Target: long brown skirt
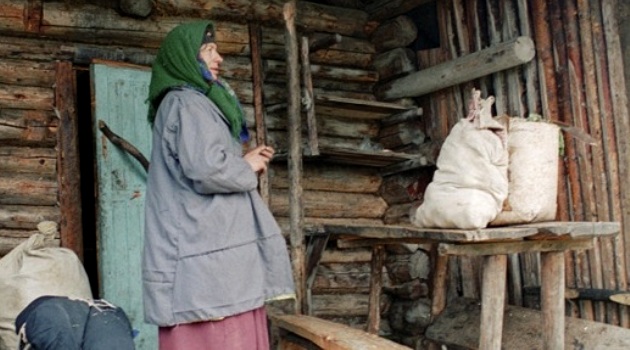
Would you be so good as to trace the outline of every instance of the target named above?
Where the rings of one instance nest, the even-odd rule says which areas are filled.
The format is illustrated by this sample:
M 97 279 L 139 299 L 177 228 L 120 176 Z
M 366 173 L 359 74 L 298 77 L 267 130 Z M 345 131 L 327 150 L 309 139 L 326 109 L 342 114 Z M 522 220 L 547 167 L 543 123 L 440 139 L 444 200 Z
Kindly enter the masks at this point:
M 206 321 L 159 328 L 159 350 L 270 350 L 266 313 L 264 306 L 251 311 L 228 317 L 218 321 Z

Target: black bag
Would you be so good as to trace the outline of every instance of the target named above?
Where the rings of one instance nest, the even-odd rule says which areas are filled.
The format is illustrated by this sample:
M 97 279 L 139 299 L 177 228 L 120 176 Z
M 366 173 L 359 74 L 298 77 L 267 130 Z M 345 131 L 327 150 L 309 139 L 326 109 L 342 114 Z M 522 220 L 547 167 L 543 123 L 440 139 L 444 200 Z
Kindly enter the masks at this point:
M 103 300 L 83 300 L 57 296 L 43 296 L 30 303 L 17 317 L 15 327 L 20 339 L 19 349 L 52 350 L 134 350 L 133 331 L 128 318 L 123 310 Z

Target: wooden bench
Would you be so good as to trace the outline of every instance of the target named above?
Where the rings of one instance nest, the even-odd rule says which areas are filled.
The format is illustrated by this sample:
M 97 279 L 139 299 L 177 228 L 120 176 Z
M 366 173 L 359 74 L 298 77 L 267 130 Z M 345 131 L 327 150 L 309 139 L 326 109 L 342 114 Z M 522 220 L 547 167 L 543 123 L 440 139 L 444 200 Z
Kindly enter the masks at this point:
M 481 319 L 475 325 L 480 328 L 478 347 L 485 350 L 501 350 L 507 271 L 507 255 L 526 252 L 538 252 L 541 256 L 541 307 L 543 316 L 539 324 L 542 334 L 542 350 L 562 349 L 565 342 L 565 307 L 564 300 L 565 282 L 564 251 L 592 249 L 595 238 L 614 236 L 620 232 L 620 224 L 616 222 L 544 222 L 531 224 L 468 230 L 420 228 L 408 225 L 402 226 L 389 225 L 377 226 L 323 224 L 313 230 L 313 237 L 335 235 L 349 243 L 373 246 L 373 254 L 368 317 L 368 332 L 376 333 L 379 328 L 380 309 L 378 300 L 381 291 L 382 245 L 396 243 L 431 243 L 436 250 L 433 272 L 431 316 L 433 320 L 445 310 L 448 284 L 448 259 L 452 256 L 482 256 Z M 318 255 L 315 249 L 309 249 L 309 260 L 316 261 Z M 309 278 L 316 271 L 308 269 Z M 432 344 L 433 349 L 440 344 Z
M 317 317 L 302 315 L 283 315 L 279 316 L 271 316 L 273 327 L 277 327 L 280 332 L 280 337 L 278 346 L 278 350 L 375 350 L 409 350 L 410 348 L 394 342 L 346 325 L 325 320 Z

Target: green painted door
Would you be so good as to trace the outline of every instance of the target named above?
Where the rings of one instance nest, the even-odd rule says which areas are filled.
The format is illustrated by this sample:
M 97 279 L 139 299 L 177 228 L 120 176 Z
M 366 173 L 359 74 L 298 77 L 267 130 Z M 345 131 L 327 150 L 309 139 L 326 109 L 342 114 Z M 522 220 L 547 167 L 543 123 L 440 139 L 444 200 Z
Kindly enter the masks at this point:
M 94 122 L 97 198 L 97 242 L 100 290 L 100 297 L 124 309 L 131 321 L 133 328 L 140 332 L 135 340 L 137 350 L 157 350 L 157 327 L 144 323 L 141 287 L 141 264 L 144 224 L 144 199 L 146 179 L 146 172 L 137 160 L 111 143 L 98 128 L 99 121 L 104 121 L 112 131 L 127 140 L 137 148 L 148 158 L 150 154 L 151 132 L 146 118 L 148 106 L 145 102 L 148 92 L 151 71 L 95 63 L 91 67 L 92 97 Z

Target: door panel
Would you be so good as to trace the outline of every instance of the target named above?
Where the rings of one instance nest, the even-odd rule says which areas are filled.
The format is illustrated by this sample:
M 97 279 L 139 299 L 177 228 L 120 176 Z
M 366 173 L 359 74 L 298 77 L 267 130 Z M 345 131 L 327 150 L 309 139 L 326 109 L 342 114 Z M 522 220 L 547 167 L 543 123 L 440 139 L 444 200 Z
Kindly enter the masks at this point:
M 98 128 L 99 121 L 104 121 L 112 131 L 131 143 L 148 158 L 150 154 L 151 130 L 146 118 L 148 106 L 145 102 L 148 95 L 148 87 L 150 79 L 150 70 L 144 69 L 118 66 L 99 63 L 91 65 L 92 97 L 94 122 L 97 202 L 97 242 L 100 297 L 124 309 L 131 321 L 133 328 L 140 331 L 135 340 L 137 349 L 157 350 L 157 327 L 144 323 L 141 287 L 141 261 L 144 227 L 144 199 L 146 179 L 146 172 L 137 160 L 110 142 Z

